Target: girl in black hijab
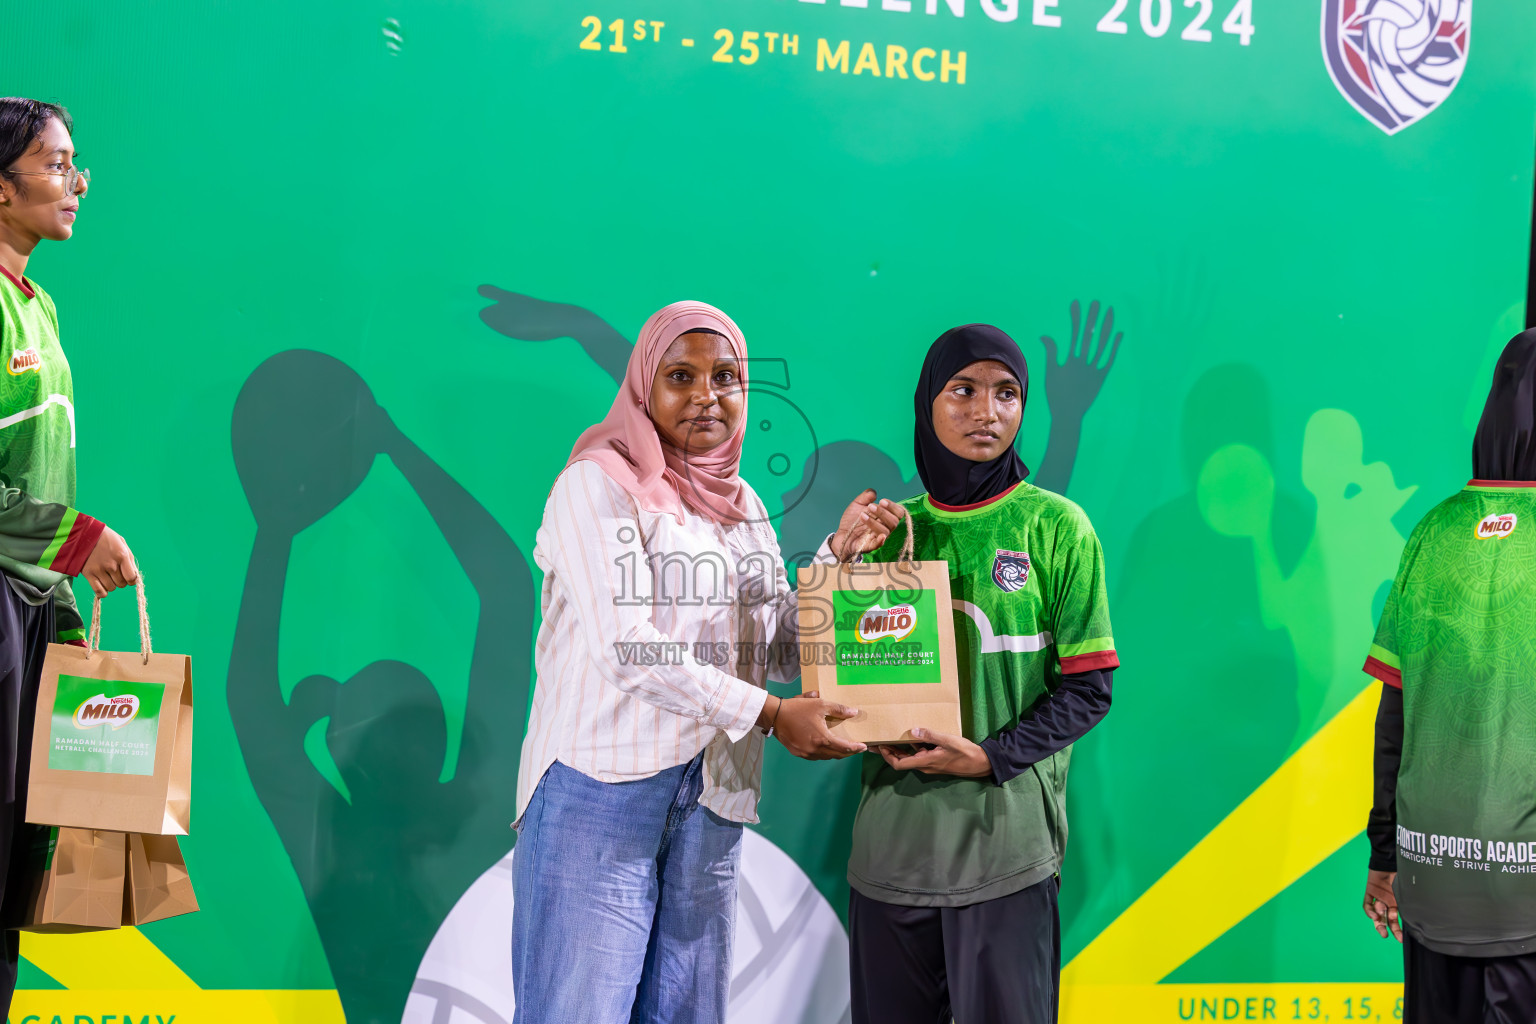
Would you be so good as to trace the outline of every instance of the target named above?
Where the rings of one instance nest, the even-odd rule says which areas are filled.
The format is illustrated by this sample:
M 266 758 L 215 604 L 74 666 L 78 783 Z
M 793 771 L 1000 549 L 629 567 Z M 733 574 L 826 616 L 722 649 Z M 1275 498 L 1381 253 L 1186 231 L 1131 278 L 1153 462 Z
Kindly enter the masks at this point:
M 864 755 L 863 792 L 855 820 L 849 870 L 853 1024 L 925 1024 L 953 1018 L 965 1024 L 1047 1024 L 1056 1020 L 1060 941 L 1056 878 L 1066 833 L 1065 788 L 1070 745 L 1108 712 L 1116 656 L 1108 617 L 1101 548 L 1086 515 L 1073 502 L 1026 482 L 1028 470 L 1014 449 L 1027 396 L 1028 368 L 1014 340 L 994 326 L 974 324 L 949 330 L 931 346 L 914 394 L 916 461 L 928 493 L 906 501 L 916 558 L 949 563 L 964 736 L 911 728 L 918 749 L 888 747 Z M 902 537 L 898 536 L 869 557 L 878 562 L 896 559 Z
M 1473 441 L 1473 475 L 1476 480 L 1520 482 L 1536 481 L 1536 330 L 1528 330 L 1512 338 L 1497 363 L 1491 389 Z
M 1536 526 L 1536 329 L 1514 336 L 1498 359 L 1472 447 L 1473 480 L 1460 493 L 1437 505 L 1413 531 L 1364 670 L 1383 683 L 1375 726 L 1374 799 L 1366 829 L 1371 848 L 1363 908 L 1381 937 L 1392 935 L 1405 945 L 1405 1020 L 1452 1024 L 1536 1020 L 1536 953 L 1530 952 L 1530 904 L 1519 881 L 1507 882 L 1509 865 L 1479 864 L 1488 874 L 1471 875 L 1463 861 L 1404 855 L 1431 866 L 1412 868 L 1406 888 L 1398 878 L 1399 795 L 1411 836 L 1427 829 L 1487 837 L 1486 861 L 1499 860 L 1493 841 L 1514 849 L 1530 844 L 1528 780 L 1504 767 L 1524 757 L 1536 718 L 1527 708 L 1536 665 L 1526 652 L 1536 650 L 1536 606 L 1530 581 L 1536 574 L 1530 541 L 1519 532 Z M 1472 831 L 1454 817 L 1469 805 L 1482 830 Z M 1399 918 L 1398 895 L 1407 899 L 1407 920 Z M 1455 721 L 1461 709 L 1476 706 L 1466 719 Z M 1442 769 L 1454 757 L 1455 773 Z
M 976 362 L 993 361 L 1009 369 L 1019 384 L 1018 407 L 1021 415 L 1027 399 L 1029 378 L 1027 365 L 1015 341 L 997 327 L 983 324 L 972 324 L 948 330 L 935 341 L 925 358 L 914 397 L 915 417 L 914 445 L 918 472 L 929 494 L 937 501 L 953 506 L 971 505 L 998 496 L 1027 477 L 1030 471 L 1011 444 L 1004 453 L 986 462 L 974 462 L 948 449 L 935 433 L 933 405 L 955 375 Z

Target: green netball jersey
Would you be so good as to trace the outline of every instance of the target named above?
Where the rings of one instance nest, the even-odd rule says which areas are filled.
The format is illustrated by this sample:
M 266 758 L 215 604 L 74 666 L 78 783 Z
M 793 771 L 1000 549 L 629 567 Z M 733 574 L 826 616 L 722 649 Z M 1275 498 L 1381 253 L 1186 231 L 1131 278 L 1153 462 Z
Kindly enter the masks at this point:
M 31 281 L 14 278 L 0 267 L 0 420 L 0 568 L 42 590 L 53 589 L 58 641 L 83 640 L 84 632 L 68 580 L 79 573 L 104 528 L 99 521 L 75 511 L 75 423 L 71 372 L 60 343 L 56 311 L 49 295 Z
M 959 508 L 938 505 L 925 495 L 903 502 L 912 519 L 915 558 L 949 563 L 965 736 L 977 743 L 1012 728 L 1058 685 L 1062 674 L 1118 667 L 1106 599 L 1102 550 L 1085 512 L 1063 497 L 1022 482 L 989 503 Z M 877 754 L 864 754 L 862 796 L 855 820 L 848 881 L 863 895 L 892 904 L 916 906 L 964 906 L 1011 894 L 1050 877 L 1059 869 L 1067 835 L 1065 792 L 1070 746 L 1005 783 L 892 770 Z M 868 561 L 892 561 L 899 555 L 899 529 Z
M 1454 956 L 1503 956 L 1536 952 L 1536 486 L 1475 482 L 1431 511 L 1410 536 L 1386 603 L 1365 671 L 1404 692 L 1404 738 L 1397 790 L 1398 900 L 1405 925 L 1427 948 Z

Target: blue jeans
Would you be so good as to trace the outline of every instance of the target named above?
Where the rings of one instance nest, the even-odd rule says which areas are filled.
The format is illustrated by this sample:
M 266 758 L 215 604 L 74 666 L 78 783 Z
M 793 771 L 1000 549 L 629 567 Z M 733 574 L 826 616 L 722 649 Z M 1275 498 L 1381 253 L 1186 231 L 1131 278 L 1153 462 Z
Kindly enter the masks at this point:
M 687 764 L 676 766 L 645 780 L 604 784 L 556 761 L 542 778 L 524 814 L 514 856 L 513 974 L 516 1006 L 514 1024 L 724 1024 L 729 987 L 742 825 L 722 819 L 699 805 L 703 754 Z

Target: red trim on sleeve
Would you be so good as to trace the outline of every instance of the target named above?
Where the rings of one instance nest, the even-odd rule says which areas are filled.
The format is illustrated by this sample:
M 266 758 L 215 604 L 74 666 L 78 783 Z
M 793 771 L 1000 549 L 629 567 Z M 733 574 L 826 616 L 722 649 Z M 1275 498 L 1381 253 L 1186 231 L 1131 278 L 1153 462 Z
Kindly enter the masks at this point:
M 1059 660 L 1062 674 L 1070 674 L 1119 668 L 1120 664 L 1116 651 L 1110 650 L 1063 658 Z
M 89 649 L 86 640 L 75 639 L 73 640 L 63 641 L 63 644 L 71 646 L 75 646 L 84 649 Z
M 77 516 L 69 536 L 61 547 L 50 568 L 68 577 L 78 576 L 105 528 L 105 524 L 77 511 Z
M 1375 657 L 1368 657 L 1363 668 L 1365 672 L 1385 684 L 1401 690 L 1402 686 L 1401 671 L 1385 664 Z

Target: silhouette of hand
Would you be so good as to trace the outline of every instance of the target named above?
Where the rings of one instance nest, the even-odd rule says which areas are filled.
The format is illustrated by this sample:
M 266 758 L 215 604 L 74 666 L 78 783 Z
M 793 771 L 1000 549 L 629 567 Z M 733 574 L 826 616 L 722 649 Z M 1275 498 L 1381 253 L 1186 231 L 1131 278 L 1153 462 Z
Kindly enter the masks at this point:
M 592 311 L 576 305 L 548 301 L 482 284 L 478 290 L 482 297 L 494 300 L 496 304 L 480 310 L 480 318 L 489 327 L 510 338 L 536 342 L 567 338 L 575 339 L 586 354 L 616 382 L 622 381 L 633 346 L 628 339 Z
M 482 285 L 478 290 L 482 297 L 495 300 L 496 304 L 483 309 L 480 314 L 482 321 L 499 333 L 518 340 L 533 341 L 552 340 L 572 336 L 572 331 L 592 315 L 581 307 L 538 299 L 531 296 L 504 290 L 491 285 Z
M 1107 307 L 1097 340 L 1094 335 L 1101 304 L 1096 300 L 1090 304 L 1085 323 L 1079 301 L 1073 300 L 1070 307 L 1072 329 L 1065 360 L 1060 358 L 1057 342 L 1050 336 L 1040 337 L 1047 354 L 1044 383 L 1047 403 L 1054 419 L 1070 418 L 1081 421 L 1096 399 L 1115 361 L 1123 334 L 1113 332 L 1114 307 Z

